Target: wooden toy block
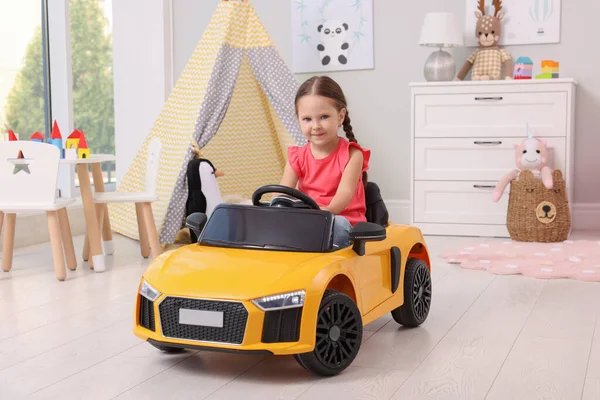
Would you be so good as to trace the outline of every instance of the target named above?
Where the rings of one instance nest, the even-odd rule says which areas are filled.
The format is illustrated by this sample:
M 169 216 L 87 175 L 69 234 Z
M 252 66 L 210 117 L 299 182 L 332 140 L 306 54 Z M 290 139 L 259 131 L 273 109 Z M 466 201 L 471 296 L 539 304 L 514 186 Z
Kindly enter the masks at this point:
M 536 76 L 536 79 L 554 79 L 559 78 L 559 71 L 560 63 L 553 60 L 543 60 L 541 63 L 542 73 Z
M 78 149 L 77 150 L 77 157 L 81 159 L 88 159 L 90 156 L 90 151 L 88 148 L 84 149 L 80 148 Z
M 7 141 L 18 141 L 19 139 L 19 134 L 15 134 L 13 130 L 8 130 L 8 132 L 9 133 L 5 134 L 4 140 Z
M 83 159 L 88 159 L 90 156 L 90 151 L 87 144 L 85 136 L 83 132 L 84 131 L 80 131 L 80 135 L 78 145 L 77 152 L 78 158 Z
M 43 136 L 40 132 L 36 132 L 31 136 L 30 140 L 36 142 L 44 143 L 45 139 L 44 134 Z
M 532 60 L 528 57 L 519 57 L 515 63 L 514 70 L 513 79 L 532 79 L 533 69 L 533 64 Z
M 55 146 L 60 150 L 61 154 L 61 158 L 64 158 L 64 153 L 62 136 L 60 130 L 56 121 L 54 121 L 54 123 L 50 139 L 49 138 L 49 143 Z
M 79 130 L 75 129 L 68 137 L 66 143 L 66 148 L 73 148 L 77 149 L 79 144 L 81 133 Z

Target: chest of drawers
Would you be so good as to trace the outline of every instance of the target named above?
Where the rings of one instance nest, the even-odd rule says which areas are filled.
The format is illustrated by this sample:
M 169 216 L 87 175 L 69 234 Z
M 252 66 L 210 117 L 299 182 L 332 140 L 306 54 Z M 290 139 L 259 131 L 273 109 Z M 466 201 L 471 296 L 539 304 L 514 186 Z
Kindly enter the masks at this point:
M 506 225 L 509 186 L 500 202 L 492 203 L 492 190 L 500 178 L 515 167 L 513 146 L 526 138 L 528 124 L 534 136 L 546 140 L 549 153 L 549 166 L 555 169 L 561 169 L 566 180 L 569 199 L 572 203 L 575 99 L 576 81 L 569 79 L 553 80 L 411 83 L 411 224 L 419 227 L 426 234 L 509 237 Z

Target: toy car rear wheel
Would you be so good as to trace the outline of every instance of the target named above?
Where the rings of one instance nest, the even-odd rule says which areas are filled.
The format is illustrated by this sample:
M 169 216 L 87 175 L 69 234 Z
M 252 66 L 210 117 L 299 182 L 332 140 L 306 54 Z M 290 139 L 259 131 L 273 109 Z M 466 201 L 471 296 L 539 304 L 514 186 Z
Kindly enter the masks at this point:
M 408 258 L 406 265 L 406 270 L 404 276 L 404 301 L 403 305 L 393 310 L 391 314 L 395 321 L 400 324 L 407 327 L 415 327 L 420 325 L 426 320 L 430 310 L 432 294 L 432 284 L 430 272 L 426 263 L 420 259 L 412 258 Z
M 353 300 L 345 294 L 334 290 L 326 290 L 322 300 L 317 317 L 316 343 L 314 351 L 308 353 L 298 354 L 294 356 L 298 363 L 310 372 L 324 376 L 331 376 L 339 374 L 351 364 L 359 352 L 362 340 L 362 320 L 360 312 Z

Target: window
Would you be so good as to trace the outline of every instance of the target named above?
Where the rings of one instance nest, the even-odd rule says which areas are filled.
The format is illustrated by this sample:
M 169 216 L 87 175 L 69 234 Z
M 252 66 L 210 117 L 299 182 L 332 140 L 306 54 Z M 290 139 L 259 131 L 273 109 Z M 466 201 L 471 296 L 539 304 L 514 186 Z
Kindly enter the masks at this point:
M 91 154 L 115 153 L 112 44 L 112 0 L 0 0 L 0 140 L 4 140 L 9 130 L 13 130 L 20 140 L 29 140 L 36 131 L 48 138 L 51 134 L 53 123 L 57 119 L 64 143 L 74 128 L 83 131 Z M 77 196 L 79 183 L 72 167 L 62 165 L 59 174 L 59 189 L 65 197 Z M 116 185 L 115 162 L 102 164 L 104 175 L 105 191 L 114 190 Z
M 112 31 L 112 0 L 70 0 L 69 4 L 72 83 L 72 95 L 74 127 L 83 132 L 88 146 L 92 154 L 115 154 L 114 99 L 113 90 Z M 102 164 L 105 185 L 107 190 L 111 190 L 116 184 L 115 162 Z M 75 179 L 76 187 L 79 181 Z
M 20 0 L 18 1 L 0 1 L 0 46 L 2 57 L 0 57 L 0 125 L 1 129 L 0 140 L 4 140 L 9 130 L 13 130 L 20 140 L 29 140 L 36 131 L 47 138 L 51 132 L 51 122 L 49 93 L 48 44 L 46 2 L 38 0 Z

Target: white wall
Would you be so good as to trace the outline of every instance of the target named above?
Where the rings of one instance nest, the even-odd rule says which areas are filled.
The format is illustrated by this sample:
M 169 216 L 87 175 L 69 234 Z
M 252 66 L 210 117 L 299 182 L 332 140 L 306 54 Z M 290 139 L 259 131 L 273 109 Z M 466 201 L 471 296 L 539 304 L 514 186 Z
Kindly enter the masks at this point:
M 114 74 L 115 124 L 115 151 L 117 156 L 116 169 L 117 181 L 122 178 L 141 144 L 151 129 L 165 102 L 170 88 L 170 41 L 168 37 L 168 26 L 164 25 L 168 17 L 164 0 L 119 0 L 113 2 L 113 40 Z
M 341 84 L 347 95 L 355 133 L 359 142 L 373 152 L 370 179 L 379 182 L 386 199 L 404 200 L 409 198 L 409 153 L 410 104 L 408 82 L 423 81 L 423 65 L 432 49 L 417 47 L 422 20 L 427 12 L 440 11 L 454 12 L 462 22 L 465 16 L 465 0 L 443 0 L 413 1 L 407 8 L 408 1 L 376 0 L 374 8 L 375 44 L 375 70 L 353 71 L 330 74 Z M 563 1 L 562 28 L 562 40 L 560 44 L 550 45 L 508 47 L 514 58 L 524 55 L 530 56 L 538 66 L 541 59 L 555 59 L 561 61 L 561 76 L 575 78 L 579 81 L 576 122 L 575 203 L 600 203 L 600 158 L 596 155 L 600 146 L 600 54 L 582 30 L 582 26 L 593 27 L 600 12 L 600 3 L 589 0 Z M 159 0 L 146 1 L 137 11 L 136 18 L 129 18 L 126 23 L 143 26 L 153 36 L 130 27 L 132 37 L 120 38 L 130 43 L 141 43 L 146 54 L 121 54 L 121 64 L 127 71 L 119 70 L 122 85 L 129 86 L 134 81 L 139 88 L 145 90 L 146 96 L 119 97 L 116 89 L 117 118 L 130 106 L 139 118 L 127 128 L 121 127 L 117 119 L 117 152 L 119 152 L 120 135 L 145 135 L 153 122 L 143 119 L 158 112 L 157 104 L 166 97 L 156 95 L 162 88 L 162 80 L 151 81 L 153 64 L 158 65 L 162 56 L 159 29 L 155 13 L 147 9 Z M 178 77 L 200 38 L 220 0 L 171 0 L 173 4 L 173 76 Z M 286 64 L 292 66 L 291 23 L 291 0 L 251 0 Z M 451 50 L 459 70 L 472 49 Z M 142 65 L 144 60 L 152 60 L 145 71 L 125 64 L 125 57 L 136 66 Z M 296 75 L 299 83 L 311 75 Z M 134 104 L 142 100 L 148 105 Z
M 355 133 L 360 143 L 373 150 L 370 179 L 378 182 L 388 199 L 409 199 L 409 154 L 410 104 L 408 82 L 423 81 L 423 64 L 432 50 L 417 47 L 422 20 L 427 12 L 446 11 L 455 13 L 462 23 L 465 17 L 465 0 L 435 0 L 411 2 L 409 9 L 404 1 L 379 0 L 374 2 L 375 70 L 342 72 L 331 74 L 342 86 L 347 95 Z M 600 62 L 600 53 L 594 50 L 582 51 L 581 45 L 588 40 L 580 26 L 595 26 L 595 20 L 600 10 L 600 3 L 589 0 L 572 0 L 563 5 L 561 44 L 552 45 L 507 47 L 514 57 L 529 55 L 538 65 L 540 59 L 558 59 L 561 63 L 561 76 L 575 78 L 579 81 L 577 106 L 575 203 L 600 203 L 600 180 L 597 174 L 590 174 L 585 171 L 600 170 L 600 158 L 595 155 L 600 147 L 600 74 L 597 67 Z M 208 23 L 219 0 L 173 0 L 174 41 L 173 64 L 174 77 L 179 75 Z M 291 0 L 252 0 L 258 14 L 286 63 L 292 66 L 291 21 Z M 452 51 L 459 70 L 471 50 L 464 48 Z M 302 81 L 311 75 L 297 74 L 298 82 Z

